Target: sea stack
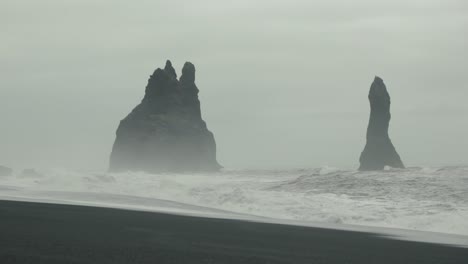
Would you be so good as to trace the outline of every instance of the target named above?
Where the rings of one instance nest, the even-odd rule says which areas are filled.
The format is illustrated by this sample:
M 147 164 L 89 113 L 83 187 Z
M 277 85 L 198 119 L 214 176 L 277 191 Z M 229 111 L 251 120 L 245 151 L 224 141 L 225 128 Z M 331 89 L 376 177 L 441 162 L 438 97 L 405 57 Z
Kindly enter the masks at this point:
M 195 67 L 191 62 L 186 62 L 182 70 L 182 74 L 179 80 L 171 62 L 168 59 L 164 69 L 157 68 L 149 79 L 145 90 L 145 94 L 140 104 L 135 107 L 120 123 L 117 130 L 115 140 L 110 158 L 110 165 L 109 170 L 114 172 L 125 171 L 143 171 L 152 173 L 163 172 L 188 172 L 215 171 L 221 168 L 216 159 L 216 145 L 214 137 L 201 117 L 200 102 L 198 98 L 198 89 L 195 83 Z
M 368 97 L 369 99 L 371 112 L 367 132 L 367 141 L 365 147 L 360 156 L 360 165 L 359 170 L 363 171 L 372 170 L 383 170 L 385 166 L 388 166 L 396 168 L 404 168 L 404 166 L 390 139 L 388 134 L 389 124 L 391 118 L 390 109 L 390 98 L 385 85 L 381 78 L 376 76 L 370 88 Z

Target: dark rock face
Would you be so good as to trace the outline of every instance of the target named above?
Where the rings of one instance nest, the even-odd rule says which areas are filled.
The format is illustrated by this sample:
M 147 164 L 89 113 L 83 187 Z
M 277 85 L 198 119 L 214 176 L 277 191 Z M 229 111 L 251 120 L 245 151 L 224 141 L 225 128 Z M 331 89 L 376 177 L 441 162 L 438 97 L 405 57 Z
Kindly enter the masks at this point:
M 10 168 L 2 166 L 0 166 L 0 176 L 10 176 L 12 174 L 13 170 Z
M 397 168 L 405 168 L 389 137 L 388 133 L 389 123 L 391 118 L 390 109 L 390 98 L 385 85 L 382 79 L 376 76 L 371 86 L 368 98 L 369 98 L 371 111 L 367 132 L 367 140 L 366 145 L 360 157 L 360 165 L 359 170 L 363 171 L 368 170 L 382 170 L 386 166 Z
M 170 61 L 167 61 L 164 69 L 158 68 L 150 77 L 145 91 L 145 95 L 141 103 L 135 107 L 131 113 L 121 121 L 116 133 L 116 137 L 110 159 L 110 171 L 180 172 L 201 171 L 213 171 L 221 168 L 216 159 L 216 143 L 213 135 L 207 128 L 206 124 L 202 119 L 198 94 L 199 90 L 195 84 L 195 66 L 189 62 L 185 63 L 182 72 L 182 76 L 177 81 L 177 75 Z

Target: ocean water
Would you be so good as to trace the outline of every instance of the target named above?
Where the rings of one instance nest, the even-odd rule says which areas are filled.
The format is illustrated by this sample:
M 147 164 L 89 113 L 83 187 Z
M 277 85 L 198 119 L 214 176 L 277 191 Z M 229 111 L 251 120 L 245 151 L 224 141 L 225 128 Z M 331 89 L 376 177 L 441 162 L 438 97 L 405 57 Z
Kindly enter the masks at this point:
M 82 172 L 59 169 L 44 170 L 27 174 L 18 173 L 5 177 L 0 177 L 0 199 L 35 200 L 65 203 L 82 204 L 182 213 L 192 213 L 252 216 L 272 219 L 319 223 L 345 224 L 429 231 L 468 236 L 468 167 L 453 167 L 393 169 L 377 172 L 361 172 L 327 167 L 312 169 L 290 170 L 225 170 L 219 173 L 205 174 L 161 174 L 155 175 L 136 172 L 120 173 Z

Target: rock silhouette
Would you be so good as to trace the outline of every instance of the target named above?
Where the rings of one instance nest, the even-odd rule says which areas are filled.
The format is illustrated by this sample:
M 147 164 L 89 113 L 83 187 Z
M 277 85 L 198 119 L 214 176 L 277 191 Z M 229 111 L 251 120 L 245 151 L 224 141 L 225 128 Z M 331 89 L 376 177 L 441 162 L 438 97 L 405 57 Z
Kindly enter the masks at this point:
M 131 113 L 120 122 L 117 132 L 110 159 L 110 171 L 178 172 L 201 171 L 214 171 L 221 168 L 216 159 L 216 145 L 214 137 L 207 127 L 201 116 L 200 103 L 198 96 L 199 91 L 195 83 L 195 67 L 191 62 L 186 62 L 182 70 L 182 74 L 179 80 L 171 62 L 168 59 L 164 69 L 157 68 L 150 77 L 145 90 L 145 95 L 141 103 L 134 108 Z
M 367 141 L 365 147 L 360 156 L 360 165 L 359 170 L 363 171 L 370 170 L 382 170 L 386 166 L 397 168 L 405 168 L 389 137 L 388 133 L 389 123 L 391 118 L 390 109 L 390 98 L 385 85 L 382 79 L 376 76 L 370 88 L 368 97 L 369 99 L 371 112 L 367 132 Z

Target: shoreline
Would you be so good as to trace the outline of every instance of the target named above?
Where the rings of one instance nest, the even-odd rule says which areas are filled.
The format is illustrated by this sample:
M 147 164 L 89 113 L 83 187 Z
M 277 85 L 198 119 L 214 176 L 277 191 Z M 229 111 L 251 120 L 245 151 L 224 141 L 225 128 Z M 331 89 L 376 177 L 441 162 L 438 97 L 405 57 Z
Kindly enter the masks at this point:
M 298 226 L 227 219 L 208 218 L 162 213 L 73 205 L 10 201 L 0 200 L 0 263 L 203 263 L 392 263 L 462 263 L 468 260 L 468 249 L 454 246 L 392 239 L 381 235 L 365 232 L 327 229 L 318 227 Z

